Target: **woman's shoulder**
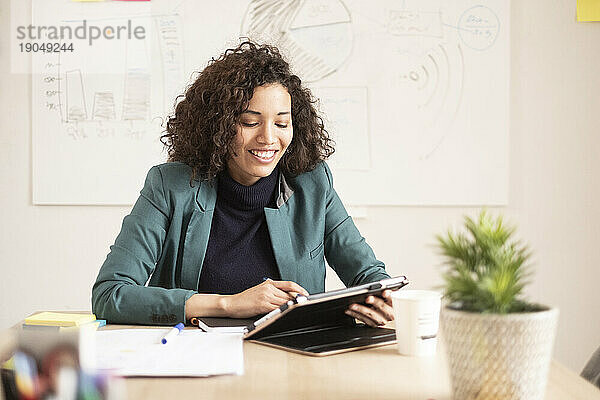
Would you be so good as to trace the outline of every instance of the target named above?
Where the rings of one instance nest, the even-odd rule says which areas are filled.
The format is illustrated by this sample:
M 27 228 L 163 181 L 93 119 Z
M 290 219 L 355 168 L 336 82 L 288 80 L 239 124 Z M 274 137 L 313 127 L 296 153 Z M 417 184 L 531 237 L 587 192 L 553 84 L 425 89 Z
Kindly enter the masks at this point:
M 333 180 L 330 168 L 325 161 L 320 161 L 313 170 L 303 173 L 293 178 L 295 183 L 299 186 L 305 188 L 308 186 L 313 186 L 319 189 L 323 189 L 325 188 L 332 187 L 333 183 Z
M 154 166 L 150 169 L 147 175 L 147 180 L 155 181 L 161 185 L 165 191 L 188 191 L 194 189 L 190 184 L 191 174 L 192 170 L 188 165 L 180 162 L 166 162 Z M 198 181 L 193 181 L 194 187 L 197 187 L 199 183 Z

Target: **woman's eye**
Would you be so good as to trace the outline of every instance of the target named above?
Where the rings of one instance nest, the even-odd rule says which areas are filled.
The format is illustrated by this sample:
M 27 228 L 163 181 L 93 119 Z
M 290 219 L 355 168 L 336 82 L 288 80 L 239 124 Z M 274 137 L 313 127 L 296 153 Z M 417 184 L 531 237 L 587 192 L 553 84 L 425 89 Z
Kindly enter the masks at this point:
M 288 124 L 276 124 L 277 127 L 282 128 L 287 128 L 288 126 Z
M 241 124 L 246 127 L 254 127 L 258 125 L 258 123 L 242 122 Z

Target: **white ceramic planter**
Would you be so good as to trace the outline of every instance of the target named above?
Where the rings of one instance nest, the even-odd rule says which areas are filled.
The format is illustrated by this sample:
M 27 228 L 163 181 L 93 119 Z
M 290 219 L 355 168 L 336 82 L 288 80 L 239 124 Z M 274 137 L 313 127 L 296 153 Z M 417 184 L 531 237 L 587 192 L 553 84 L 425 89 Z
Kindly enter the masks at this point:
M 446 350 L 454 400 L 542 400 L 544 396 L 558 318 L 558 309 L 550 309 L 538 312 L 507 314 L 484 314 L 459 311 L 443 308 L 441 314 L 441 328 Z

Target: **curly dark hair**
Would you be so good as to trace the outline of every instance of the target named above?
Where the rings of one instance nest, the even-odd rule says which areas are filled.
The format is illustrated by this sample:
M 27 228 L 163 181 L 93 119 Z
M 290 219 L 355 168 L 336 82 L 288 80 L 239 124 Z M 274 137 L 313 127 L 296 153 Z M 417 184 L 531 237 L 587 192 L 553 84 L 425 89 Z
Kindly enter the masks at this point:
M 275 46 L 245 41 L 235 48 L 228 49 L 217 59 L 213 58 L 195 80 L 178 99 L 182 98 L 176 106 L 174 114 L 167 118 L 165 134 L 161 136 L 161 141 L 167 150 L 169 161 L 178 161 L 187 164 L 192 170 L 190 185 L 195 178 L 210 180 L 226 167 L 226 163 L 233 151 L 233 144 L 240 115 L 246 110 L 255 88 L 267 84 L 278 83 L 287 89 L 291 97 L 291 108 L 293 132 L 293 139 L 278 165 L 283 173 L 294 176 L 314 169 L 319 162 L 326 159 L 334 152 L 333 143 L 314 105 L 316 101 L 309 89 L 302 86 L 301 79 L 290 72 L 290 67 Z

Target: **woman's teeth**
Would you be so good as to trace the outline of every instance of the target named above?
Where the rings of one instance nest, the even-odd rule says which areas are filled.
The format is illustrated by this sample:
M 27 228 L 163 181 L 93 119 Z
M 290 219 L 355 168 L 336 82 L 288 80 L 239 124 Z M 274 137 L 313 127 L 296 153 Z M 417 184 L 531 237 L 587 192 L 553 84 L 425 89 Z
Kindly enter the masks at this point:
M 265 159 L 269 159 L 273 157 L 276 151 L 275 150 L 269 151 L 261 151 L 249 150 L 250 153 L 260 158 Z

